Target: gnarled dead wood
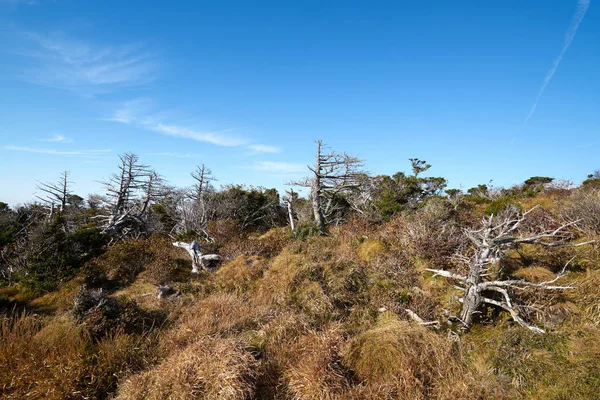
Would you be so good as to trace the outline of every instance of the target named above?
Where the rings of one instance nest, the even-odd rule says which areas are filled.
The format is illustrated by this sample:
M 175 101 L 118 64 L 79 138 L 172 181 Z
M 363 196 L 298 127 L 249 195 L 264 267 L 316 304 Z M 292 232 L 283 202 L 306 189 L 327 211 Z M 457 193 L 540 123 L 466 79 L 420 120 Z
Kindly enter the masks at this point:
M 192 273 L 199 273 L 200 269 L 206 270 L 208 269 L 204 263 L 204 261 L 218 261 L 221 259 L 219 255 L 215 254 L 202 254 L 201 247 L 195 240 L 190 243 L 180 242 L 173 242 L 173 246 L 182 248 L 186 250 L 190 256 L 192 260 Z
M 543 330 L 525 321 L 520 315 L 518 309 L 511 299 L 511 291 L 530 288 L 548 290 L 566 290 L 574 287 L 567 285 L 555 285 L 557 281 L 566 275 L 566 270 L 571 261 L 567 262 L 562 270 L 554 279 L 539 283 L 535 283 L 524 280 L 512 280 L 490 279 L 491 276 L 497 276 L 498 266 L 508 250 L 524 244 L 530 244 L 553 247 L 560 246 L 581 246 L 592 242 L 573 244 L 568 241 L 572 238 L 565 230 L 576 222 L 566 223 L 555 229 L 545 229 L 540 232 L 531 234 L 518 234 L 521 224 L 537 206 L 522 214 L 514 208 L 510 208 L 501 215 L 482 218 L 482 228 L 477 230 L 466 230 L 465 234 L 475 246 L 475 252 L 470 258 L 460 254 L 458 259 L 467 260 L 469 265 L 468 275 L 461 275 L 448 271 L 436 269 L 425 269 L 440 276 L 457 281 L 455 287 L 464 292 L 463 296 L 458 300 L 463 304 L 460 316 L 455 318 L 467 327 L 471 325 L 474 316 L 483 304 L 491 304 L 509 312 L 514 321 L 536 333 L 543 333 Z

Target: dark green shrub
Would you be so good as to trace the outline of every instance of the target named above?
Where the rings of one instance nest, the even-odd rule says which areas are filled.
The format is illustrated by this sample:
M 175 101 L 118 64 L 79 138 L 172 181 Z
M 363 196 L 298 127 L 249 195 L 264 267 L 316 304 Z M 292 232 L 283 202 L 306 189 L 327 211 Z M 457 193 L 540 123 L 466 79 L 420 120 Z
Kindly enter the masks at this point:
M 310 222 L 305 222 L 296 227 L 295 237 L 298 239 L 303 240 L 309 237 L 322 235 L 320 230 L 314 221 L 308 221 Z
M 151 241 L 143 239 L 134 239 L 117 243 L 116 245 L 112 246 L 103 254 L 91 262 L 98 265 L 90 269 L 98 268 L 103 271 L 110 280 L 122 285 L 131 284 L 137 276 L 153 258 L 153 252 L 149 245 Z
M 485 211 L 487 215 L 493 215 L 491 214 L 497 215 L 511 205 L 519 207 L 512 200 L 511 198 L 506 197 L 502 197 L 492 201 L 487 207 Z

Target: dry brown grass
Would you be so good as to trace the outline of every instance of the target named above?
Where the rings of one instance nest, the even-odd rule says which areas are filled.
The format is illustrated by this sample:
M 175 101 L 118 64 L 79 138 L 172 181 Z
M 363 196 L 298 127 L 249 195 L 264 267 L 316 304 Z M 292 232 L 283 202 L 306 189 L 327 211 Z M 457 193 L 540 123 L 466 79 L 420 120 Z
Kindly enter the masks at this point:
M 161 338 L 161 348 L 167 352 L 175 348 L 181 348 L 201 339 L 205 336 L 219 336 L 224 337 L 234 335 L 246 329 L 251 329 L 260 317 L 263 310 L 252 306 L 242 299 L 230 294 L 214 294 L 185 309 L 182 313 L 174 327 Z
M 543 267 L 525 267 L 527 268 L 522 268 L 514 272 L 513 274 L 515 277 L 529 281 L 529 282 L 538 283 L 551 280 L 555 278 L 556 274 Z
M 235 340 L 218 338 L 209 338 L 205 337 L 178 351 L 163 361 L 160 365 L 145 372 L 133 376 L 122 385 L 116 399 L 127 400 L 144 399 L 148 400 L 173 399 L 240 400 L 250 398 L 254 393 L 256 370 L 258 361 Z
M 322 400 L 339 399 L 349 385 L 348 374 L 343 367 L 339 349 L 345 342 L 337 326 L 332 326 L 321 332 L 311 332 L 299 338 L 297 342 L 293 344 L 293 351 L 297 358 L 283 372 L 284 381 L 291 397 L 295 399 Z
M 152 255 L 150 260 L 144 266 L 144 279 L 152 284 L 159 285 L 169 283 L 182 274 L 180 270 L 181 266 L 177 261 L 181 254 L 181 249 L 173 247 L 170 238 L 162 236 L 153 236 L 147 240 L 148 249 Z M 189 275 L 189 268 L 186 264 L 186 271 Z
M 260 284 L 256 294 L 255 299 L 259 304 L 263 304 L 269 306 L 283 305 L 287 303 L 290 294 L 294 287 L 302 281 L 305 276 L 309 276 L 313 269 L 305 263 L 302 255 L 292 253 L 291 249 L 286 249 L 272 260 L 270 267 L 264 273 L 264 277 Z
M 311 332 L 311 321 L 307 316 L 291 311 L 284 311 L 275 315 L 257 331 L 246 332 L 243 336 L 256 352 L 262 356 L 261 364 L 258 370 L 256 399 L 288 399 L 290 395 L 282 372 L 295 363 L 301 355 L 296 352 L 294 347 L 300 337 Z
M 597 327 L 600 327 L 600 270 L 587 270 L 585 274 L 575 282 L 576 287 L 575 290 L 569 292 L 568 296 L 574 300 L 580 307 L 583 311 L 584 322 L 589 323 Z
M 392 314 L 388 312 L 381 315 L 375 327 L 351 339 L 344 358 L 345 365 L 353 371 L 359 380 L 367 384 L 385 385 L 394 384 L 400 398 L 427 398 L 432 389 L 439 381 L 448 376 L 454 376 L 457 366 L 450 342 L 425 328 L 409 322 L 399 320 Z
M 73 303 L 73 296 L 79 289 L 82 283 L 82 277 L 76 277 L 76 278 L 62 284 L 57 291 L 47 293 L 30 301 L 29 305 L 38 312 L 46 313 L 55 312 L 64 312 L 71 308 Z
M 41 319 L 33 315 L 19 314 L 3 318 L 0 323 L 0 397 L 17 399 L 28 398 L 62 399 L 75 398 L 105 398 L 115 389 L 119 379 L 129 372 L 143 368 L 152 356 L 150 349 L 153 341 L 149 336 L 127 335 L 117 332 L 97 343 L 92 340 L 83 327 L 77 325 L 70 317 L 64 316 Z
M 386 247 L 384 243 L 380 241 L 372 239 L 367 239 L 362 242 L 359 247 L 358 252 L 359 258 L 363 261 L 368 262 L 379 256 L 383 255 L 386 251 Z
M 388 244 L 391 250 L 396 250 L 404 252 L 411 257 L 421 260 L 428 268 L 447 268 L 451 266 L 451 257 L 459 247 L 465 245 L 467 241 L 454 219 L 450 215 L 450 208 L 442 201 L 430 201 L 424 208 L 407 217 L 396 216 L 389 221 L 377 232 L 376 236 Z
M 534 282 L 549 281 L 575 253 L 580 256 L 570 264 L 571 273 L 560 282 L 576 287 L 563 293 L 529 290 L 514 292 L 515 304 L 533 303 L 536 307 L 522 309 L 529 320 L 548 329 L 549 334 L 537 336 L 516 327 L 505 314 L 491 313 L 454 343 L 444 333 L 426 329 L 407 319 L 402 309 L 410 308 L 425 319 L 439 319 L 443 308 L 461 307 L 450 299 L 454 292 L 447 282 L 422 273 L 422 267 L 448 264 L 448 255 L 459 243 L 450 224 L 470 220 L 472 210 L 458 210 L 459 218 L 438 202 L 418 211 L 415 216 L 398 216 L 379 226 L 355 220 L 346 225 L 330 229 L 329 235 L 296 240 L 288 239 L 286 229 L 274 229 L 264 234 L 242 235 L 236 225 L 223 220 L 213 224 L 221 255 L 236 255 L 214 272 L 190 276 L 188 266 L 177 269 L 177 257 L 168 239 L 158 237 L 131 243 L 136 249 L 145 242 L 148 258 L 128 257 L 129 252 L 100 259 L 101 266 L 118 281 L 119 289 L 111 296 L 136 300 L 142 313 L 158 311 L 170 315 L 163 331 L 145 335 L 112 332 L 98 339 L 90 338 L 85 328 L 63 314 L 52 317 L 12 316 L 0 324 L 0 398 L 104 398 L 118 390 L 119 399 L 363 399 L 454 399 L 458 400 L 517 399 L 594 399 L 600 389 L 600 305 L 600 258 L 592 245 L 571 249 L 537 249 L 525 247 L 504 267 L 505 274 Z M 35 300 L 23 298 L 23 302 L 54 313 L 67 309 L 71 291 L 69 283 L 58 291 Z M 182 293 L 178 298 L 157 300 L 153 293 L 157 282 L 169 282 Z M 551 214 L 538 213 L 540 224 Z M 0 289 L 14 297 L 20 291 Z M 390 311 L 379 312 L 381 305 Z
M 87 342 L 84 332 L 80 329 L 69 319 L 58 319 L 49 325 L 44 326 L 44 321 L 33 315 L 21 314 L 3 318 L 0 324 L 0 386 L 3 398 L 11 398 L 18 399 L 28 396 L 35 398 L 61 399 L 69 397 L 77 389 L 76 384 L 81 378 L 83 366 L 82 360 Z
M 315 281 L 304 281 L 294 290 L 291 299 L 291 301 L 295 309 L 305 314 L 315 321 L 320 321 L 325 322 L 331 318 L 334 311 L 334 306 L 331 300 L 324 291 L 320 283 Z
M 217 287 L 223 291 L 230 292 L 234 292 L 240 294 L 248 292 L 257 286 L 258 280 L 262 277 L 265 267 L 266 262 L 264 258 L 256 256 L 240 256 L 233 260 L 223 264 L 215 274 L 215 283 Z

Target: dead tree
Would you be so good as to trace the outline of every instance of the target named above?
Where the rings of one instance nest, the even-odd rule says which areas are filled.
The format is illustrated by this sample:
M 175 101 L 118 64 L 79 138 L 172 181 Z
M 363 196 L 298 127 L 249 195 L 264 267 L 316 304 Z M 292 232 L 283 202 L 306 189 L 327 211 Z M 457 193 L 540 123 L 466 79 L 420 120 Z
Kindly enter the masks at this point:
M 193 198 L 198 201 L 202 200 L 206 192 L 211 189 L 212 183 L 210 183 L 217 180 L 212 176 L 212 171 L 205 167 L 204 163 L 201 166 L 197 166 L 196 171 L 192 172 L 191 175 L 196 182 L 193 186 L 194 191 Z
M 40 182 L 36 187 L 47 195 L 44 197 L 36 196 L 39 200 L 48 205 L 49 211 L 49 219 L 53 220 L 55 213 L 55 208 L 58 204 L 58 210 L 61 214 L 65 212 L 65 209 L 71 194 L 69 186 L 72 182 L 68 181 L 69 172 L 65 170 L 61 175 L 60 180 L 56 183 L 44 183 Z
M 519 234 L 519 229 L 526 218 L 537 206 L 522 214 L 514 207 L 509 208 L 499 216 L 482 217 L 482 228 L 478 230 L 467 229 L 465 233 L 474 246 L 474 252 L 471 256 L 457 255 L 461 260 L 467 263 L 469 270 L 467 276 L 444 270 L 434 269 L 425 269 L 437 275 L 442 276 L 457 282 L 456 288 L 464 292 L 463 296 L 459 300 L 462 304 L 461 316 L 450 319 L 458 319 L 466 329 L 471 325 L 475 314 L 480 312 L 480 308 L 485 304 L 495 306 L 509 312 L 514 321 L 536 333 L 544 333 L 543 330 L 525 321 L 519 312 L 519 308 L 510 297 L 514 292 L 532 288 L 547 290 L 559 290 L 572 289 L 571 285 L 559 285 L 555 283 L 564 276 L 568 263 L 554 279 L 539 283 L 513 279 L 505 280 L 500 279 L 500 262 L 505 259 L 507 250 L 517 248 L 524 244 L 529 244 L 552 247 L 563 246 L 579 246 L 589 243 L 569 244 L 570 235 L 564 230 L 575 223 L 564 224 L 553 230 L 545 229 L 537 233 Z
M 210 269 L 206 267 L 204 261 L 220 261 L 220 256 L 216 254 L 202 254 L 202 248 L 195 240 L 190 243 L 180 242 L 174 242 L 173 246 L 182 248 L 186 250 L 190 256 L 192 260 L 192 273 L 199 273 L 199 269 L 205 270 Z
M 376 220 L 379 218 L 378 211 L 373 198 L 376 190 L 375 179 L 366 173 L 358 174 L 357 183 L 357 187 L 353 189 L 347 199 L 352 210 L 367 220 Z
M 149 169 L 147 165 L 140 164 L 138 156 L 130 152 L 120 156 L 119 172 L 111 176 L 105 184 L 107 191 L 106 212 L 98 216 L 103 228 L 103 232 L 112 237 L 119 235 L 125 235 L 133 231 L 144 232 L 146 219 L 149 212 L 149 207 L 159 191 L 160 180 L 157 174 Z
M 288 190 L 290 191 L 286 191 L 286 195 L 284 199 L 285 204 L 287 208 L 288 214 L 288 218 L 292 234 L 295 234 L 296 230 L 295 229 L 295 215 L 294 206 L 297 199 L 298 195 L 293 189 Z
M 205 237 L 207 241 L 213 241 L 208 232 L 208 222 L 207 197 L 208 192 L 212 189 L 212 182 L 216 180 L 212 174 L 211 170 L 207 168 L 203 165 L 197 167 L 196 171 L 192 172 L 191 176 L 193 177 L 196 182 L 193 187 L 192 198 L 194 202 L 194 208 L 196 219 L 195 230 L 201 232 Z
M 325 232 L 326 222 L 326 216 L 328 212 L 332 212 L 336 206 L 335 201 L 336 196 L 343 194 L 355 188 L 359 187 L 358 179 L 361 174 L 360 170 L 363 165 L 362 161 L 356 157 L 343 153 L 338 153 L 331 151 L 325 151 L 325 147 L 320 139 L 317 143 L 317 152 L 314 166 L 307 166 L 312 173 L 311 176 L 302 181 L 296 182 L 292 182 L 292 184 L 311 188 L 311 199 L 314 217 L 317 226 L 321 232 Z
M 208 223 L 212 216 L 213 208 L 211 202 L 213 189 L 212 182 L 216 181 L 212 174 L 211 170 L 207 168 L 203 164 L 190 174 L 196 182 L 191 188 L 187 188 L 174 193 L 174 199 L 175 211 L 177 215 L 177 222 L 171 231 L 171 234 L 184 234 L 191 231 L 203 236 L 206 241 L 210 242 L 214 242 L 208 231 Z

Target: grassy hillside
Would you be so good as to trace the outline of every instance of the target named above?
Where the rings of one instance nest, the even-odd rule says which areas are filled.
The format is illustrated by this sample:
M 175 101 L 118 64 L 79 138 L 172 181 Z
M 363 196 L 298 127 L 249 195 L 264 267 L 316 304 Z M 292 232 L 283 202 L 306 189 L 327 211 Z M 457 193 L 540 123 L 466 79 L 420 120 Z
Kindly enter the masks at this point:
M 560 291 L 528 289 L 514 293 L 516 303 L 522 304 L 526 319 L 548 331 L 538 335 L 514 323 L 507 312 L 486 306 L 468 332 L 443 319 L 446 314 L 458 314 L 460 293 L 450 281 L 426 272 L 425 268 L 465 271 L 453 256 L 458 249 L 469 248 L 461 229 L 477 226 L 482 215 L 501 210 L 510 202 L 524 210 L 541 205 L 531 216 L 532 227 L 573 214 L 583 218 L 572 233 L 575 243 L 595 239 L 600 227 L 586 211 L 587 194 L 576 191 L 546 191 L 532 197 L 508 197 L 493 201 L 472 197 L 456 204 L 444 199 L 432 199 L 416 211 L 395 216 L 379 224 L 355 219 L 322 235 L 293 238 L 285 227 L 241 235 L 229 221 L 217 221 L 211 228 L 217 241 L 213 246 L 224 259 L 216 271 L 191 275 L 191 262 L 184 250 L 171 246 L 169 237 L 157 235 L 121 242 L 88 261 L 75 277 L 42 296 L 32 294 L 19 284 L 0 288 L 0 297 L 5 311 L 0 324 L 0 391 L 4 398 L 226 399 L 595 399 L 600 391 L 600 258 L 598 243 L 577 247 L 541 248 L 527 245 L 511 251 L 503 266 L 503 275 L 539 283 L 552 279 L 573 256 L 562 282 L 574 288 Z M 406 308 L 428 321 L 441 320 L 439 329 L 424 327 L 409 318 Z M 156 286 L 167 283 L 175 293 L 158 299 Z

